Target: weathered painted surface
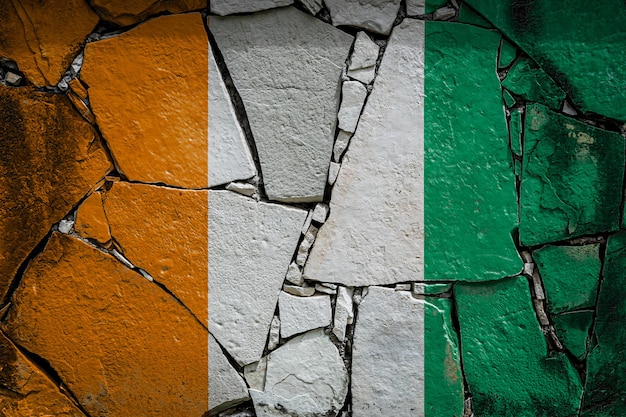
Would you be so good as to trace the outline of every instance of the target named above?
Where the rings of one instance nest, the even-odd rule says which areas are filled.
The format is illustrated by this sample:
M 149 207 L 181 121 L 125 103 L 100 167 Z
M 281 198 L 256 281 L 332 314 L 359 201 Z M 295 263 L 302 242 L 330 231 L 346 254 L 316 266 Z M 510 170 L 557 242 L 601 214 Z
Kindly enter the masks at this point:
M 94 192 L 85 199 L 77 209 L 74 227 L 74 232 L 86 239 L 90 239 L 101 245 L 106 246 L 110 244 L 111 238 L 109 225 L 104 211 L 101 192 Z
M 587 354 L 587 348 L 589 333 L 591 327 L 593 323 L 594 315 L 594 311 L 576 311 L 578 312 L 565 313 L 551 316 L 554 324 L 558 338 L 569 351 L 580 360 L 584 360 Z
M 518 59 L 512 67 L 508 71 L 506 77 L 502 82 L 502 86 L 512 92 L 523 97 L 526 101 L 541 103 L 552 109 L 560 109 L 566 93 L 540 68 L 528 58 L 524 57 Z
M 164 13 L 181 13 L 205 8 L 208 0 L 134 0 L 131 2 L 123 0 L 90 0 L 89 3 L 102 19 L 124 26 L 135 24 L 144 20 L 153 15 Z M 211 0 L 211 2 L 216 2 L 219 0 Z

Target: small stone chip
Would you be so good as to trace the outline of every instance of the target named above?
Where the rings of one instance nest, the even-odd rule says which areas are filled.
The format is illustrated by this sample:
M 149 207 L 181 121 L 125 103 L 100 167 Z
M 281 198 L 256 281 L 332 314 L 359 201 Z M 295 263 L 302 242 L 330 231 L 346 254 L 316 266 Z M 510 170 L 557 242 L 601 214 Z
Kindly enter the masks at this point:
M 333 152 L 333 160 L 338 163 L 348 146 L 352 135 L 351 133 L 340 130 L 335 141 Z
M 337 178 L 340 168 L 340 164 L 335 162 L 331 162 L 330 164 L 328 176 L 328 184 L 333 186 Z
M 449 20 L 456 16 L 456 11 L 454 8 L 446 6 L 438 9 L 433 12 L 433 19 L 439 21 L 444 21 Z
M 313 210 L 312 220 L 319 223 L 323 223 L 325 222 L 329 212 L 329 207 L 327 204 L 319 203 L 315 206 L 314 212 Z
M 304 282 L 302 275 L 302 271 L 301 270 L 297 264 L 292 262 L 289 266 L 288 269 L 286 276 L 286 280 L 291 283 L 295 285 L 302 286 Z
M 271 322 L 270 326 L 268 342 L 268 347 L 267 345 L 268 350 L 275 350 L 278 345 L 280 341 L 281 322 L 279 316 L 274 316 Z
M 308 286 L 305 282 L 305 285 L 301 286 L 291 285 L 285 284 L 283 287 L 283 291 L 290 294 L 299 296 L 304 297 L 309 297 L 315 294 L 315 286 Z

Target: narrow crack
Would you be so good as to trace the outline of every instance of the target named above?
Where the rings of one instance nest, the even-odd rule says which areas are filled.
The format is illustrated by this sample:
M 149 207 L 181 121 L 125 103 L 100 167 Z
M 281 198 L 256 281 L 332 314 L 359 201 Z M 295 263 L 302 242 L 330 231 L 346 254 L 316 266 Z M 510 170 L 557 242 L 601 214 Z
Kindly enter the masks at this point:
M 464 396 L 464 412 L 463 417 L 474 417 L 472 405 L 473 403 L 473 397 L 466 377 L 461 332 L 461 327 L 458 313 L 459 309 L 454 288 L 456 284 L 453 284 L 450 296 L 452 306 L 451 311 L 451 319 L 452 327 L 456 330 L 459 355 L 459 359 L 462 377 L 463 378 Z

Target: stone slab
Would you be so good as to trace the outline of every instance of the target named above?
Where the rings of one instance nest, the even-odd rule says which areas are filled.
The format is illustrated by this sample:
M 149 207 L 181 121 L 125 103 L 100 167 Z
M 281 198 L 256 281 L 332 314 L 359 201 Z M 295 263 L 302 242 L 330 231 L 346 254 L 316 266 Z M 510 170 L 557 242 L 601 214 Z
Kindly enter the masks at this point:
M 332 313 L 330 300 L 330 296 L 326 295 L 316 295 L 309 297 L 301 297 L 282 292 L 281 291 L 279 299 L 279 308 L 281 321 L 280 336 L 285 339 L 294 335 L 318 328 L 326 327 L 331 324 Z
M 333 25 L 338 26 L 346 25 L 355 27 L 381 34 L 389 34 L 400 9 L 401 0 L 325 0 L 325 3 L 329 10 Z
M 212 335 L 209 335 L 208 353 L 209 357 L 209 367 L 208 371 L 209 381 L 209 412 L 215 413 L 236 405 L 249 399 L 248 389 L 243 379 L 230 364 L 221 349 L 219 345 Z
M 527 58 L 520 58 L 515 63 L 508 71 L 506 78 L 502 82 L 502 86 L 512 92 L 521 96 L 528 101 L 541 103 L 552 109 L 556 110 L 560 109 L 565 98 L 565 92 L 556 84 L 554 80 L 543 71 L 538 65 Z
M 222 16 L 238 13 L 249 13 L 256 12 L 279 7 L 288 6 L 293 4 L 293 0 L 213 0 L 209 0 L 209 8 L 210 12 Z
M 181 13 L 207 8 L 207 0 L 135 0 L 131 1 L 121 0 L 90 0 L 90 4 L 102 19 L 115 23 L 119 25 L 126 26 L 138 23 L 153 15 L 165 13 Z M 210 0 L 209 3 L 216 2 L 220 0 Z

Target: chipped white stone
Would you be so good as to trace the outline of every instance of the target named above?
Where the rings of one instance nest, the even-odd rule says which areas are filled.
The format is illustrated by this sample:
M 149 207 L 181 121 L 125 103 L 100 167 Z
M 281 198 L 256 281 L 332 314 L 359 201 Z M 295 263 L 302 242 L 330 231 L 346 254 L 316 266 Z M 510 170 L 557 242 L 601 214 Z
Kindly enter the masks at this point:
M 340 164 L 335 162 L 331 162 L 330 164 L 328 176 L 328 184 L 333 186 L 335 182 L 339 173 L 340 168 Z
M 280 341 L 281 324 L 281 320 L 278 316 L 274 316 L 271 322 L 270 327 L 268 341 L 268 350 L 275 350 L 278 345 Z
M 323 203 L 317 203 L 313 211 L 312 220 L 319 223 L 323 223 L 325 222 L 328 215 L 329 210 L 329 206 Z
M 456 16 L 456 11 L 453 7 L 445 6 L 435 10 L 433 13 L 433 20 L 442 21 L 448 20 L 451 19 Z
M 342 99 L 340 109 L 338 114 L 339 128 L 347 132 L 352 133 L 355 131 L 359 118 L 367 93 L 367 91 L 364 85 L 357 81 L 347 81 L 343 83 L 342 90 Z
M 342 286 L 339 286 L 338 289 L 335 307 L 334 315 L 333 332 L 339 341 L 343 342 L 345 338 L 347 324 L 353 324 L 354 314 L 352 298 L 353 294 L 353 289 Z
M 311 210 L 310 210 L 305 221 L 301 230 L 302 230 L 302 234 L 306 234 L 311 224 L 313 215 L 313 211 Z
M 391 288 L 370 287 L 368 295 L 361 302 L 355 328 L 353 350 L 351 387 L 352 391 L 353 417 L 381 416 L 408 417 L 424 416 L 424 301 L 414 299 L 409 293 L 397 291 Z
M 252 196 L 256 193 L 257 189 L 253 184 L 248 183 L 234 182 L 230 182 L 226 187 L 227 190 L 236 192 L 240 194 L 248 196 Z
M 407 0 L 406 3 L 407 15 L 412 16 L 416 16 L 423 15 L 425 12 L 425 0 Z
M 244 369 L 244 377 L 249 387 L 252 389 L 263 391 L 265 387 L 265 380 L 267 365 L 267 357 L 262 357 L 259 361 L 245 366 Z
M 251 15 L 224 17 L 210 17 L 210 29 L 223 54 L 234 83 L 243 101 L 257 148 L 267 195 L 270 200 L 297 202 L 323 201 L 336 123 L 342 69 L 352 43 L 353 37 L 295 8 L 281 8 Z
M 71 220 L 64 219 L 59 222 L 58 226 L 58 230 L 60 233 L 67 234 L 73 229 L 75 221 Z
M 578 114 L 578 113 L 575 108 L 571 103 L 569 100 L 565 99 L 563 102 L 563 105 L 562 112 L 567 115 L 574 116 Z
M 212 335 L 209 335 L 209 375 L 217 375 L 220 377 L 211 377 L 209 380 L 209 407 L 210 411 L 215 412 L 235 405 L 248 400 L 249 398 L 247 386 L 242 378 L 230 364 Z
M 395 289 L 397 291 L 411 291 L 412 289 L 412 285 L 409 283 L 399 283 L 401 284 L 396 284 Z
M 536 299 L 540 300 L 544 300 L 546 299 L 545 294 L 543 288 L 542 280 L 538 270 L 537 271 L 536 269 L 532 275 L 532 280 L 535 297 Z
M 376 63 L 380 49 L 378 45 L 371 40 L 365 32 L 358 32 L 354 45 L 354 49 L 350 59 L 350 64 L 347 73 L 348 76 L 364 83 L 368 84 L 374 79 Z
M 315 295 L 308 297 L 301 297 L 292 295 L 282 291 L 279 298 L 279 308 L 281 320 L 281 337 L 285 338 L 314 329 L 328 326 L 331 322 L 332 315 L 330 297 L 327 295 Z
M 352 135 L 351 133 L 340 130 L 335 141 L 333 152 L 333 159 L 336 163 L 340 160 L 347 148 L 350 142 Z
M 310 286 L 305 283 L 305 284 L 301 286 L 285 284 L 282 289 L 287 293 L 298 296 L 303 297 L 309 297 L 315 294 L 315 286 Z
M 134 269 L 135 267 L 127 258 L 116 249 L 112 249 L 111 252 L 112 255 L 126 267 L 130 269 Z
M 315 15 L 321 10 L 322 6 L 322 0 L 300 0 L 300 2 L 311 14 Z
M 210 0 L 209 3 L 210 12 L 223 16 L 236 13 L 244 13 L 255 12 L 280 7 L 292 5 L 293 0 Z
M 208 158 L 209 170 L 209 188 L 236 180 L 251 178 L 257 173 L 242 130 L 236 118 L 235 111 L 216 63 L 211 49 L 209 47 L 209 125 L 208 129 L 209 133 Z
M 268 355 L 268 360 L 264 391 L 251 389 L 250 394 L 258 417 L 278 417 L 293 416 L 304 417 L 335 416 L 344 404 L 348 388 L 348 373 L 336 347 L 322 329 L 317 329 L 296 337 Z
M 316 284 L 315 285 L 315 290 L 322 293 L 332 295 L 336 294 L 337 291 L 336 288 L 332 288 L 318 283 Z
M 401 2 L 400 0 L 325 0 L 325 3 L 329 9 L 331 17 L 332 24 L 336 26 L 345 25 L 361 28 L 382 34 L 389 34 L 393 23 L 398 14 Z
M 5 81 L 8 85 L 15 86 L 19 85 L 22 81 L 22 77 L 19 75 L 12 72 L 7 72 L 5 76 Z
M 525 262 L 523 268 L 523 274 L 532 277 L 535 269 L 535 264 L 532 262 Z
M 239 364 L 245 365 L 259 360 L 262 354 L 282 284 L 300 235 L 301 226 L 306 216 L 306 211 L 281 205 L 259 202 L 229 191 L 209 190 L 209 297 L 209 330 Z
M 544 308 L 544 304 L 543 300 L 533 299 L 533 303 L 535 311 L 541 325 L 544 326 L 549 326 L 550 322 Z
M 310 250 L 315 240 L 319 230 L 316 226 L 310 226 L 305 235 L 298 249 L 296 260 L 296 265 L 302 266 L 306 263 Z
M 299 266 L 294 262 L 293 262 L 289 265 L 285 279 L 289 282 L 295 285 L 302 286 L 304 282 L 302 275 L 302 272 Z
M 365 107 L 351 145 L 343 159 L 341 170 L 333 189 L 329 217 L 321 229 L 303 272 L 305 280 L 338 282 L 347 286 L 361 286 L 423 280 L 424 215 L 423 210 L 424 189 L 423 178 L 424 151 L 423 104 L 424 21 L 407 19 L 395 27 L 383 59 L 377 80 Z

